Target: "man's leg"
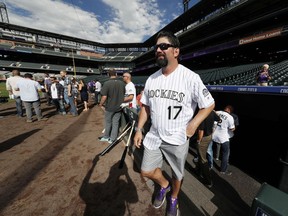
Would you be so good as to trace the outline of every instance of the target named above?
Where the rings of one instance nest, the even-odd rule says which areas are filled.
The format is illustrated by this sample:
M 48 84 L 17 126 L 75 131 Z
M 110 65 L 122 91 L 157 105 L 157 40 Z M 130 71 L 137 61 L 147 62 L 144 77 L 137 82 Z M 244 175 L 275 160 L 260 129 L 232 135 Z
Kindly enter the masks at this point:
M 145 171 L 141 171 L 141 175 L 144 177 L 146 177 L 150 179 L 159 185 L 163 188 L 167 188 L 168 184 L 169 186 L 169 181 L 164 177 L 161 169 L 160 168 L 156 168 L 155 170 L 148 172 Z
M 222 144 L 218 143 L 216 144 L 217 148 L 216 155 L 216 160 L 219 160 L 220 157 L 221 145 Z
M 17 114 L 17 116 L 22 117 L 23 115 L 22 101 L 19 95 L 18 97 L 13 98 L 15 99 Z
M 115 112 L 112 117 L 112 128 L 110 137 L 112 141 L 116 140 L 118 136 L 119 129 L 119 125 L 122 112 L 120 110 L 119 112 Z
M 209 169 L 209 167 L 207 159 L 207 153 L 208 147 L 211 141 L 212 137 L 211 134 L 210 136 L 206 136 L 204 137 L 199 145 L 199 162 L 198 162 L 200 166 L 200 171 L 202 174 L 204 178 L 206 186 L 207 185 L 212 186 L 212 182 L 211 175 Z
M 64 115 L 66 114 L 66 112 L 64 104 L 64 100 L 62 99 L 58 99 L 59 107 L 60 112 Z
M 31 121 L 32 123 L 32 103 L 31 102 L 27 102 L 23 101 L 24 106 L 26 111 L 26 115 L 27 121 Z
M 182 183 L 182 180 L 180 181 L 176 179 L 173 177 L 172 180 L 172 190 L 171 197 L 174 198 L 178 198 L 178 195 L 180 191 Z
M 164 177 L 160 168 L 161 166 L 162 168 L 163 161 L 163 157 L 162 153 L 160 149 L 151 150 L 147 148 L 144 145 L 144 150 L 141 167 L 141 174 L 142 176 L 150 179 L 161 187 L 161 188 L 157 193 L 153 203 L 154 208 L 160 208 L 164 203 L 166 199 L 166 195 L 170 190 L 169 181 Z
M 60 110 L 58 99 L 52 99 L 52 103 L 53 103 L 55 107 L 57 112 L 61 111 Z
M 230 152 L 229 148 L 230 150 L 230 142 L 228 141 L 226 142 L 225 142 L 220 145 L 222 145 L 221 149 L 222 147 L 222 152 L 223 156 L 222 154 L 221 168 L 221 172 L 227 173 L 225 172 L 227 172 L 228 164 L 229 150 Z
M 74 116 L 78 116 L 78 114 L 74 101 L 74 97 L 72 96 L 68 96 L 70 108 L 70 113 Z
M 102 137 L 106 138 L 110 138 L 110 133 L 112 126 L 112 120 L 113 112 L 105 111 L 105 123 L 104 121 L 105 129 L 104 136 Z
M 207 152 L 207 156 L 208 164 L 210 168 L 213 168 L 213 141 L 211 141 L 208 146 Z
M 38 120 L 42 119 L 42 114 L 40 106 L 40 100 L 32 102 L 33 107 L 34 109 Z
M 95 92 L 95 97 L 94 95 L 95 103 L 93 104 L 97 105 L 98 103 L 98 96 L 99 94 L 96 90 Z

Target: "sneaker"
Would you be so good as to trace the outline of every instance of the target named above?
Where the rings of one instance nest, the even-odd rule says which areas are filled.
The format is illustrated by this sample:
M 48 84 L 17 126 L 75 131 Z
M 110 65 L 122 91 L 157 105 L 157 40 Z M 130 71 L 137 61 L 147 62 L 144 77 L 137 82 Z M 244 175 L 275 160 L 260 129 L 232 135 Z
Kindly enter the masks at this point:
M 30 119 L 27 119 L 26 122 L 28 123 L 32 123 L 34 121 Z
M 107 142 L 109 141 L 109 138 L 107 137 L 99 137 L 98 139 L 100 140 L 98 141 Z
M 232 172 L 230 171 L 221 172 L 223 171 L 219 172 L 224 175 L 232 175 Z
M 161 188 L 158 192 L 153 203 L 153 207 L 157 209 L 161 207 L 164 203 L 166 199 L 166 195 L 170 190 L 171 188 L 169 184 L 166 188 L 162 188 L 161 186 Z
M 109 144 L 111 144 L 115 141 L 109 138 L 108 141 Z
M 167 210 L 167 214 L 165 215 L 170 216 L 180 216 L 180 213 L 178 203 L 178 199 L 176 198 L 170 198 L 170 202 L 169 202 Z
M 37 120 L 40 121 L 47 121 L 49 119 L 44 117 L 40 119 Z

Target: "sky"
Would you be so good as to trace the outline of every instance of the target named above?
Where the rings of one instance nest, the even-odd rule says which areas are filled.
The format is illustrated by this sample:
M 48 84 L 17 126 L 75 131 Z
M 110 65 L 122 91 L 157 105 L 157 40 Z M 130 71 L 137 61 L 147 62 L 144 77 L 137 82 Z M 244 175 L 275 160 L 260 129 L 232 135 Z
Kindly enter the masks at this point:
M 141 43 L 156 33 L 184 12 L 183 0 L 3 0 L 1 2 L 5 3 L 8 13 L 9 23 L 40 30 L 51 32 L 102 43 Z M 190 0 L 188 6 L 190 8 L 201 0 Z

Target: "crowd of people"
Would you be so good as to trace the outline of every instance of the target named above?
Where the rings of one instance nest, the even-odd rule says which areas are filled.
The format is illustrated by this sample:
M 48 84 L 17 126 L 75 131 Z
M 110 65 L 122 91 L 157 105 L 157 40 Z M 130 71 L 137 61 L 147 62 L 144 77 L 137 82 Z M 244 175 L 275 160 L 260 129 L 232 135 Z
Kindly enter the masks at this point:
M 12 76 L 7 79 L 6 86 L 10 98 L 15 100 L 17 115 L 18 117 L 22 117 L 26 116 L 26 122 L 29 123 L 33 122 L 33 113 L 35 113 L 38 120 L 41 121 L 49 119 L 47 118 L 43 118 L 41 111 L 41 98 L 45 98 L 47 106 L 55 106 L 56 112 L 59 114 L 64 115 L 68 114 L 75 117 L 79 115 L 79 105 L 83 107 L 84 112 L 89 110 L 89 97 L 94 95 L 94 91 L 90 95 L 88 83 L 87 85 L 83 79 L 78 80 L 74 77 L 68 76 L 66 71 L 59 71 L 60 79 L 55 76 L 51 76 L 47 73 L 44 74 L 44 79 L 37 81 L 33 79 L 33 75 L 30 73 L 26 73 L 22 76 L 19 69 L 12 69 Z M 101 91 L 101 84 L 98 80 L 97 88 L 95 94 L 99 93 L 95 98 L 94 104 L 98 103 L 97 99 L 100 93 L 99 87 Z
M 79 96 L 83 105 L 83 111 L 88 111 L 90 94 L 94 96 L 94 103 L 104 111 L 104 126 L 103 135 L 98 138 L 100 142 L 114 143 L 118 136 L 122 111 L 125 106 L 139 113 L 133 141 L 135 148 L 144 148 L 141 166 L 141 175 L 153 181 L 159 188 L 153 202 L 154 208 L 161 208 L 167 199 L 167 216 L 180 215 L 179 204 L 179 193 L 184 179 L 185 163 L 187 158 L 191 137 L 196 137 L 197 160 L 193 160 L 197 166 L 198 173 L 203 179 L 203 183 L 210 189 L 213 185 L 212 174 L 214 156 L 213 149 L 217 149 L 214 160 L 221 160 L 220 174 L 229 175 L 233 173 L 229 170 L 230 142 L 239 123 L 238 117 L 234 112 L 233 105 L 228 105 L 221 110 L 215 110 L 215 101 L 211 94 L 203 83 L 199 75 L 178 62 L 180 51 L 180 42 L 172 32 L 162 31 L 157 35 L 154 48 L 156 63 L 160 69 L 148 77 L 144 88 L 137 92 L 130 72 L 123 73 L 121 80 L 113 69 L 108 72 L 109 80 L 101 84 L 98 79 L 85 83 L 84 79 L 77 80 L 68 76 L 66 71 L 60 71 L 60 80 L 45 73 L 44 87 L 34 80 L 32 74 L 26 73 L 24 77 L 20 76 L 20 71 L 16 69 L 12 71 L 13 76 L 7 79 L 6 86 L 11 98 L 15 99 L 17 114 L 20 118 L 24 116 L 22 104 L 24 104 L 27 122 L 33 122 L 32 115 L 32 106 L 39 121 L 47 120 L 41 113 L 39 93 L 44 91 L 47 105 L 54 105 L 58 113 L 62 115 L 69 113 L 73 116 L 78 116 L 78 100 Z M 257 74 L 257 82 L 262 84 L 269 81 L 268 65 L 264 65 L 262 71 Z M 162 165 L 164 160 L 168 162 L 172 173 L 171 180 L 162 173 Z M 144 134 L 144 126 L 149 119 L 151 126 Z M 263 79 L 265 73 L 266 79 Z

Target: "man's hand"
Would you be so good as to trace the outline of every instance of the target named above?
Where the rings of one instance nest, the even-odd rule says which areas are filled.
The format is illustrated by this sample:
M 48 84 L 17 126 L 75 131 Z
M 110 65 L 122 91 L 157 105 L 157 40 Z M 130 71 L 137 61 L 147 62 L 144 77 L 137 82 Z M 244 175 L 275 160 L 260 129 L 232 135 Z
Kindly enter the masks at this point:
M 136 148 L 140 148 L 142 144 L 143 134 L 142 136 L 142 131 L 138 130 L 135 132 L 134 139 L 134 144 Z
M 188 123 L 186 130 L 186 135 L 189 139 L 190 138 L 195 134 L 196 128 L 193 127 L 193 125 L 189 125 Z
M 120 106 L 122 108 L 130 106 L 129 105 L 129 103 L 122 103 Z
M 104 111 L 105 111 L 105 107 L 104 106 L 99 104 L 100 108 Z

